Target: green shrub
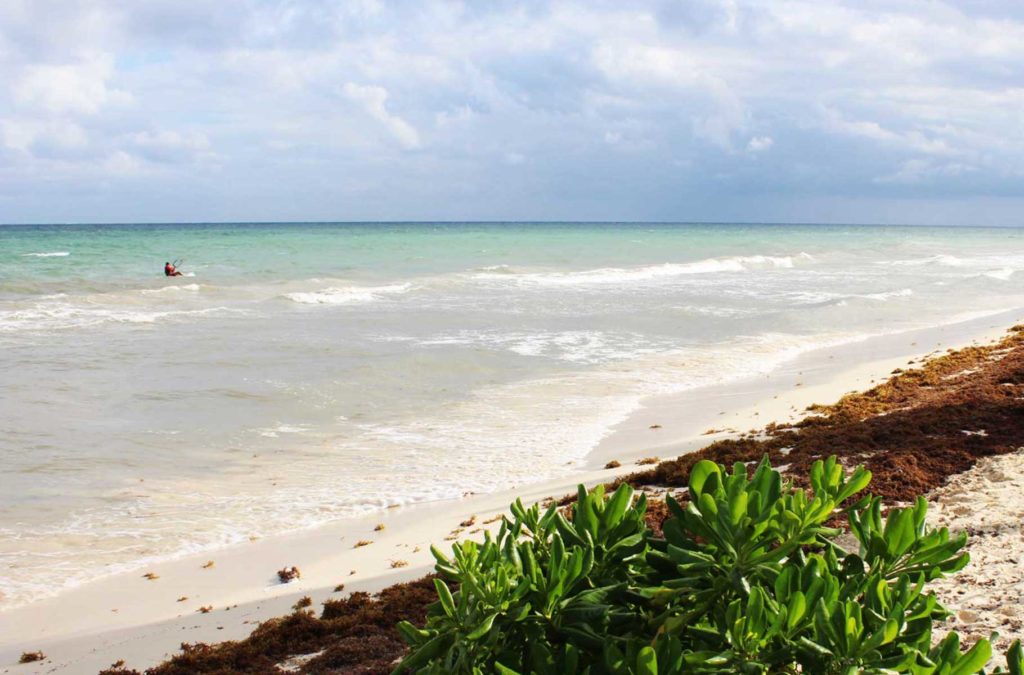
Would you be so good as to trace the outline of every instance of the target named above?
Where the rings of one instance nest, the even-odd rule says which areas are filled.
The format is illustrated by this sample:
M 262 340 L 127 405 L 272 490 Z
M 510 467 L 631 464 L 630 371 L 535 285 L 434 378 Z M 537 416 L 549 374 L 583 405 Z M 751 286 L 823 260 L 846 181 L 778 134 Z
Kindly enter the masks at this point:
M 747 467 L 739 463 L 731 470 L 705 460 L 692 467 L 686 505 L 667 497 L 671 517 L 663 524 L 664 537 L 656 538 L 645 524 L 646 499 L 623 484 L 608 498 L 601 486 L 588 492 L 582 485 L 569 520 L 555 508 L 525 507 L 517 500 L 495 537 L 453 545 L 451 559 L 433 547 L 439 575 L 459 584 L 455 593 L 436 580 L 439 601 L 432 606 L 423 630 L 404 622 L 397 627 L 412 649 L 395 672 L 444 673 L 912 673 L 916 675 L 958 675 L 981 672 L 991 656 L 991 642 L 982 639 L 963 654 L 955 632 L 932 647 L 933 623 L 949 615 L 925 585 L 968 564 L 964 535 L 952 539 L 946 529 L 931 530 L 925 526 L 926 501 L 882 515 L 880 499 L 867 495 L 850 504 L 868 485 L 871 474 L 860 467 L 847 475 L 833 457 L 812 466 L 809 491 L 795 488 L 764 460 L 749 477 Z M 836 540 L 843 531 L 828 525 L 837 515 L 846 514 L 858 550 L 845 551 Z M 1024 660 L 1018 640 L 1007 654 L 1011 674 L 1021 674 Z

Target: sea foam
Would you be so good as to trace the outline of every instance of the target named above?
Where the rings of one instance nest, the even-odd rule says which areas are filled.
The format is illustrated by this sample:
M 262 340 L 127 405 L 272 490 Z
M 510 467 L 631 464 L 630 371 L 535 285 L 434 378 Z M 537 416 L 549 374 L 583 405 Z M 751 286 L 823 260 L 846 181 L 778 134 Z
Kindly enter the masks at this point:
M 390 295 L 406 293 L 412 289 L 412 284 L 408 283 L 371 287 L 352 286 L 338 287 L 330 287 L 319 291 L 286 293 L 283 297 L 292 301 L 303 304 L 343 305 L 374 302 Z
M 740 272 L 757 269 L 792 269 L 798 261 L 812 261 L 813 257 L 805 252 L 795 256 L 771 256 L 759 255 L 712 258 L 686 263 L 665 263 L 633 268 L 608 267 L 574 272 L 528 273 L 515 273 L 505 266 L 491 268 L 473 275 L 474 279 L 510 282 L 520 285 L 551 286 L 562 286 L 634 283 L 680 276 Z

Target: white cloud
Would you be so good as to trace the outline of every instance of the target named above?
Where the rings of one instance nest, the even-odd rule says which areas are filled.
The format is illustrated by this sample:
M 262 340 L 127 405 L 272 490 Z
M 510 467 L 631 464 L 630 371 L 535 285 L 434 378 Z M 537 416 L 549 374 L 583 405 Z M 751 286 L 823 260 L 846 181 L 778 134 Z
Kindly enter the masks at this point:
M 829 131 L 860 137 L 898 148 L 904 148 L 927 154 L 949 154 L 953 152 L 944 139 L 926 135 L 922 130 L 914 129 L 903 132 L 898 132 L 884 127 L 877 122 L 868 120 L 849 120 L 837 111 L 833 109 L 825 109 L 824 124 Z
M 78 125 L 72 122 L 56 120 L 32 120 L 31 119 L 14 119 L 0 120 L 0 134 L 6 147 L 26 153 L 31 153 L 34 146 L 38 144 L 43 144 L 61 148 L 81 148 L 87 145 L 88 139 L 83 129 Z
M 28 65 L 12 85 L 13 97 L 18 106 L 41 109 L 51 113 L 78 113 L 95 114 L 107 105 L 127 102 L 131 100 L 129 93 L 107 86 L 113 71 L 112 59 L 109 55 L 92 54 L 75 63 L 56 65 Z
M 771 148 L 774 143 L 773 139 L 769 136 L 755 136 L 750 139 L 747 145 L 747 150 L 751 152 L 762 152 Z
M 365 111 L 373 118 L 380 123 L 401 146 L 406 149 L 415 149 L 420 147 L 420 141 L 419 134 L 415 128 L 400 117 L 392 114 L 387 110 L 386 104 L 388 97 L 388 92 L 385 88 L 377 86 L 360 85 L 350 82 L 344 85 L 343 92 L 350 99 L 360 104 Z

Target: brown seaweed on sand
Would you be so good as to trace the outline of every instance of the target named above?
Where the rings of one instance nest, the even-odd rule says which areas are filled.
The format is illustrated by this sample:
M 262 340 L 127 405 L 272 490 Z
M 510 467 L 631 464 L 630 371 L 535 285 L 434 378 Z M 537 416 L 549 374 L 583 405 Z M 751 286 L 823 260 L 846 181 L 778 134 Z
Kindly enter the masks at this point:
M 811 405 L 812 415 L 792 425 L 769 424 L 758 437 L 718 440 L 699 451 L 661 462 L 650 470 L 629 475 L 617 481 L 639 486 L 685 487 L 691 467 L 702 458 L 728 465 L 738 462 L 756 462 L 767 454 L 775 465 L 788 465 L 792 476 L 806 476 L 813 461 L 833 453 L 852 463 L 863 463 L 873 474 L 871 490 L 891 502 L 911 500 L 942 484 L 948 476 L 968 470 L 981 457 L 1015 451 L 1024 437 L 1024 324 L 1013 328 L 1005 338 L 993 345 L 969 347 L 931 359 L 919 367 L 895 375 L 864 392 L 848 394 L 832 405 Z M 964 434 L 963 430 L 985 430 L 986 434 Z
M 192 675 L 196 673 L 237 673 L 260 674 L 279 673 L 278 664 L 295 655 L 318 654 L 313 658 L 301 664 L 297 673 L 390 673 L 395 661 L 405 653 L 405 645 L 394 626 L 400 621 L 407 620 L 419 625 L 424 623 L 427 606 L 438 599 L 431 576 L 413 582 L 391 586 L 374 596 L 359 591 L 346 598 L 326 601 L 320 618 L 309 612 L 297 612 L 262 623 L 249 637 L 241 641 L 230 641 L 214 645 L 182 643 L 181 652 L 166 662 L 146 671 L 148 675 Z M 100 675 L 141 675 L 136 671 L 112 670 Z
M 296 566 L 290 566 L 277 571 L 277 575 L 281 583 L 288 583 L 296 579 L 302 578 L 299 568 Z
M 46 658 L 45 654 L 41 651 L 37 651 L 33 652 L 25 652 L 21 654 L 19 661 L 22 664 L 35 662 L 43 660 Z

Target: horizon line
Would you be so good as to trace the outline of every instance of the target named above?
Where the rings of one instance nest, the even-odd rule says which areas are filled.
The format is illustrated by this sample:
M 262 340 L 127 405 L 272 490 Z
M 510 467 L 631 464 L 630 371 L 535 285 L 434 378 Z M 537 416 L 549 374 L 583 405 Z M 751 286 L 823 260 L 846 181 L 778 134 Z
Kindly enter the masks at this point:
M 1024 223 L 1003 225 L 983 224 L 950 224 L 795 221 L 723 221 L 701 220 L 516 220 L 505 219 L 485 220 L 425 220 L 206 220 L 184 221 L 107 221 L 23 222 L 0 223 L 0 227 L 95 226 L 120 226 L 231 225 L 383 225 L 406 224 L 416 225 L 439 224 L 462 225 L 470 224 L 491 225 L 511 224 L 620 225 L 719 225 L 742 226 L 791 226 L 796 225 L 842 227 L 925 227 L 948 228 L 988 228 L 1007 229 L 1024 227 Z

